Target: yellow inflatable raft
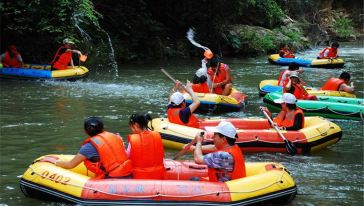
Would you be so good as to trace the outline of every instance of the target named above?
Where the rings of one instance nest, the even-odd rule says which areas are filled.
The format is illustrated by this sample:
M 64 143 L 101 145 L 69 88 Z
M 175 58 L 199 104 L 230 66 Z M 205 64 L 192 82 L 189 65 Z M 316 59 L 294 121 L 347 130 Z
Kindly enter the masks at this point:
M 243 205 L 262 204 L 267 205 L 274 203 L 281 205 L 288 203 L 295 197 L 297 190 L 295 183 L 287 170 L 281 164 L 265 162 L 259 163 L 246 163 L 246 169 L 247 177 L 225 182 L 209 182 L 204 180 L 207 176 L 207 167 L 186 161 L 181 161 L 165 160 L 165 165 L 167 172 L 165 180 L 109 179 L 93 179 L 93 174 L 88 171 L 83 164 L 78 165 L 77 167 L 71 170 L 64 169 L 47 162 L 40 162 L 41 157 L 31 164 L 23 175 L 20 181 L 21 190 L 27 196 L 45 199 L 58 200 L 69 202 L 81 205 L 175 205 Z M 73 155 L 57 155 L 60 159 L 64 160 L 73 158 Z M 200 181 L 192 181 L 191 178 L 200 179 Z
M 212 93 L 195 93 L 199 99 L 200 101 L 200 105 L 198 108 L 198 112 L 229 112 L 238 111 L 242 109 L 247 103 L 247 95 L 233 88 L 230 95 L 226 96 Z M 192 103 L 192 100 L 190 96 L 186 93 L 184 94 L 186 101 L 188 105 Z

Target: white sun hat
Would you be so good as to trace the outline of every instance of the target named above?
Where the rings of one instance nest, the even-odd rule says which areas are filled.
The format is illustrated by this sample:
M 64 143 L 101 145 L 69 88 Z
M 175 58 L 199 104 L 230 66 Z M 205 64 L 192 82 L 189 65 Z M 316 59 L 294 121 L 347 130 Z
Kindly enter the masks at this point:
M 178 92 L 176 92 L 172 94 L 170 98 L 171 103 L 175 104 L 176 105 L 180 105 L 185 99 L 182 93 Z
M 227 137 L 234 139 L 236 138 L 236 134 L 237 134 L 235 126 L 231 123 L 226 121 L 221 121 L 218 125 L 217 127 L 205 127 L 206 130 L 211 132 L 218 133 L 219 133 Z
M 282 104 L 281 103 L 295 104 L 297 101 L 296 97 L 293 94 L 289 93 L 284 93 L 280 99 L 277 99 L 273 101 L 276 103 Z

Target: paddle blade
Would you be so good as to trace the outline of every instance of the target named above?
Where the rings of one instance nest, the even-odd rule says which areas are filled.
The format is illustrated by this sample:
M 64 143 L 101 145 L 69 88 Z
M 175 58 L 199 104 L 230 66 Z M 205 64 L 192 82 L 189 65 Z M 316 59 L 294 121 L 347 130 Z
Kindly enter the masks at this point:
M 289 154 L 293 156 L 297 153 L 297 149 L 294 144 L 286 139 L 284 140 L 286 148 Z

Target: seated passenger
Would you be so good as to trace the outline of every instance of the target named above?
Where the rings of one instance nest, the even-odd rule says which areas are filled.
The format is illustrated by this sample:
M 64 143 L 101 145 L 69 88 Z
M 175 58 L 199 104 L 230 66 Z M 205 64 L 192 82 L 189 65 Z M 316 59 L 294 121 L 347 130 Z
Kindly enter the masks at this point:
M 284 94 L 285 93 L 287 92 L 292 94 L 297 98 L 295 99 L 308 100 L 317 100 L 317 97 L 313 95 L 308 94 L 308 93 L 302 84 L 297 72 L 292 72 L 287 83 L 284 85 L 283 90 Z
M 129 154 L 129 158 L 133 164 L 133 179 L 164 179 L 165 174 L 166 170 L 164 166 L 164 149 L 161 136 L 158 132 L 153 131 L 148 127 L 148 123 L 152 120 L 149 114 L 132 114 L 129 119 L 129 126 L 132 134 L 128 136 L 129 145 L 128 146 L 127 153 Z
M 195 163 L 200 164 L 204 164 L 208 166 L 208 171 L 209 181 L 214 182 L 224 182 L 245 177 L 246 176 L 245 163 L 242 151 L 235 143 L 237 136 L 236 128 L 229 122 L 223 121 L 216 127 L 206 127 L 206 130 L 214 133 L 213 138 L 213 145 L 206 145 L 202 146 L 202 144 L 204 137 L 199 134 L 197 134 L 195 138 L 196 142 L 196 146 L 192 147 L 191 150 L 194 150 L 194 157 Z M 205 155 L 202 153 L 209 153 Z
M 327 47 L 322 50 L 317 57 L 317 59 L 334 59 L 338 57 L 338 53 L 339 43 L 337 42 L 333 42 L 331 45 L 331 47 Z
M 295 57 L 294 53 L 290 50 L 289 49 L 288 45 L 286 44 L 284 44 L 284 45 L 279 52 L 279 56 L 283 58 L 295 58 Z
M 191 96 L 192 100 L 192 104 L 190 104 L 187 108 L 186 106 L 186 102 L 184 97 L 183 94 L 178 91 L 177 91 L 182 85 L 181 81 L 177 81 L 172 91 L 174 92 L 170 97 L 170 102 L 167 109 L 167 115 L 169 122 L 173 123 L 187 126 L 192 127 L 198 127 L 198 118 L 194 115 L 193 114 L 197 109 L 200 104 L 200 102 L 198 98 L 195 94 L 192 89 L 192 85 L 188 80 L 187 82 L 185 91 Z
M 211 59 L 210 63 L 210 67 L 208 70 L 208 75 L 212 82 L 212 85 L 214 93 L 227 96 L 231 93 L 232 85 L 232 79 L 230 74 L 230 70 L 228 65 L 221 62 L 219 60 L 217 57 Z
M 322 86 L 321 90 L 341 91 L 344 91 L 350 93 L 354 93 L 355 89 L 354 84 L 355 83 L 351 82 L 350 87 L 348 84 L 351 78 L 351 75 L 347 72 L 343 71 L 339 77 L 340 78 L 329 78 L 326 83 Z
M 194 76 L 193 81 L 192 88 L 194 92 L 201 93 L 210 93 L 209 84 L 208 86 L 207 79 L 207 75 L 203 69 L 201 68 L 197 70 Z
M 296 106 L 296 101 L 297 101 L 294 95 L 290 93 L 284 93 L 282 97 L 279 99 L 274 100 L 275 103 L 280 103 L 282 108 L 279 114 L 273 119 L 273 122 L 277 124 L 277 126 L 287 130 L 299 130 L 303 128 L 304 126 L 304 114 L 302 110 Z M 265 107 L 260 107 L 262 111 L 265 111 L 270 117 L 272 116 L 268 109 Z
M 105 131 L 104 130 L 103 122 L 98 117 L 90 117 L 85 120 L 84 125 L 85 132 L 90 136 L 82 143 L 81 148 L 78 153 L 74 158 L 68 161 L 60 160 L 52 156 L 46 157 L 41 161 L 53 163 L 57 166 L 67 169 L 71 169 L 83 162 L 87 168 L 89 170 L 96 174 L 96 178 L 100 179 L 103 178 L 130 178 L 132 173 L 132 165 L 130 160 L 128 159 L 122 138 L 112 133 Z
M 4 67 L 16 68 L 20 68 L 23 66 L 23 62 L 22 58 L 15 45 L 9 45 L 5 53 L 1 54 L 0 57 L 0 62 L 3 66 Z

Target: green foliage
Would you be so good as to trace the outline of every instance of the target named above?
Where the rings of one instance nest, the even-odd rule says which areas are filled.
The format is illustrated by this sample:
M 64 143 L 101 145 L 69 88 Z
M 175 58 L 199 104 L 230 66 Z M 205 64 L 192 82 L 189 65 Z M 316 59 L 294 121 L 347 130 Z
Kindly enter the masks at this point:
M 335 21 L 334 25 L 333 25 L 336 32 L 338 36 L 338 37 L 343 38 L 347 38 L 354 34 L 354 30 L 352 20 L 345 17 L 337 16 L 335 20 Z

